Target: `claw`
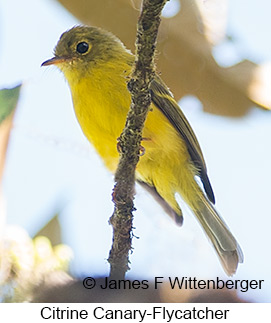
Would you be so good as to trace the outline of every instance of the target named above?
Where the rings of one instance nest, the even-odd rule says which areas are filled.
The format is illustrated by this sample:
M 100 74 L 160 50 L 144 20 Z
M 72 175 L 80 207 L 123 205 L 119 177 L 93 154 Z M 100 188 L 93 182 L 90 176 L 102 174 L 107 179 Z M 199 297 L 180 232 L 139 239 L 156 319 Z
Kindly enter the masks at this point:
M 140 145 L 139 152 L 140 150 L 139 156 L 143 156 L 145 153 L 145 148 L 144 147 Z
M 122 153 L 122 150 L 120 142 L 120 137 L 118 137 L 117 140 L 117 150 L 119 154 Z

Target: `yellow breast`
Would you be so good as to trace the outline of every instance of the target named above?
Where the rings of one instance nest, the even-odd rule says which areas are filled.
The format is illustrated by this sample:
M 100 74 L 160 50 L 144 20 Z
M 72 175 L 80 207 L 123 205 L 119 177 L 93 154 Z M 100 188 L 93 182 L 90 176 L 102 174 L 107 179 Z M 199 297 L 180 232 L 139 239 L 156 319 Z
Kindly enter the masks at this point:
M 95 148 L 104 161 L 105 164 L 113 173 L 117 166 L 119 158 L 119 154 L 117 150 L 117 139 L 124 127 L 131 100 L 130 94 L 127 88 L 127 79 L 130 73 L 131 67 L 126 64 L 118 62 L 117 64 L 111 61 L 104 64 L 102 68 L 92 68 L 83 78 L 71 73 L 66 72 L 65 75 L 69 82 L 72 94 L 75 112 L 78 120 L 85 135 Z M 185 161 L 187 158 L 186 154 L 180 156 L 180 149 L 182 149 L 183 144 L 174 128 L 158 108 L 152 105 L 151 110 L 148 115 L 143 132 L 143 137 L 149 139 L 143 141 L 142 144 L 146 150 L 145 155 L 141 157 L 137 169 L 141 177 L 146 181 L 151 181 L 153 169 L 160 163 L 165 164 L 175 164 L 178 157 L 178 165 L 182 163 L 181 157 Z

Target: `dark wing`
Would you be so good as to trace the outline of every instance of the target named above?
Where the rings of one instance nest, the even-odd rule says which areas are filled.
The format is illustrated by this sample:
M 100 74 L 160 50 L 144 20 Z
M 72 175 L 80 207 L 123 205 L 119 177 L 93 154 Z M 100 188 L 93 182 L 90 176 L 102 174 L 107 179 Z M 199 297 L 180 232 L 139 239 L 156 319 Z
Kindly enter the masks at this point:
M 188 151 L 192 161 L 196 167 L 199 171 L 199 175 L 203 184 L 206 193 L 209 199 L 213 203 L 215 203 L 215 199 L 214 195 L 207 173 L 206 165 L 204 159 L 202 152 L 197 139 L 188 121 L 165 84 L 163 82 L 157 75 L 152 82 L 150 87 L 152 101 L 161 111 L 168 119 L 174 127 L 179 133 L 185 142 L 187 146 Z

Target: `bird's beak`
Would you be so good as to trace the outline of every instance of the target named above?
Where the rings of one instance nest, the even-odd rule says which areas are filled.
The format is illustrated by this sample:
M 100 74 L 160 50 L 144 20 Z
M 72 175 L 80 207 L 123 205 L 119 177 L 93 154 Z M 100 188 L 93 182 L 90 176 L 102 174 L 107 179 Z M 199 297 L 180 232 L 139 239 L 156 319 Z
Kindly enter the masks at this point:
M 54 57 L 45 61 L 41 64 L 41 66 L 45 66 L 54 65 L 60 64 L 62 63 L 71 61 L 71 58 L 65 57 L 56 57 L 58 56 Z

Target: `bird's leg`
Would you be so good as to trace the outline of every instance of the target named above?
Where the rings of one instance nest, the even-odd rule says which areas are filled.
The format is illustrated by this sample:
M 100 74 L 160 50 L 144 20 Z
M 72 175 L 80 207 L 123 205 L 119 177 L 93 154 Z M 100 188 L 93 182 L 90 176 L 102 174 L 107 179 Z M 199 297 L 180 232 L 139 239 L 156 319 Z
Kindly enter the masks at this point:
M 122 153 L 121 142 L 120 144 L 120 139 L 118 136 L 117 141 L 117 149 L 118 153 Z M 139 150 L 140 151 L 139 156 L 143 156 L 145 153 L 145 149 L 141 144 Z M 144 137 L 143 136 L 142 141 L 149 141 L 152 139 Z

